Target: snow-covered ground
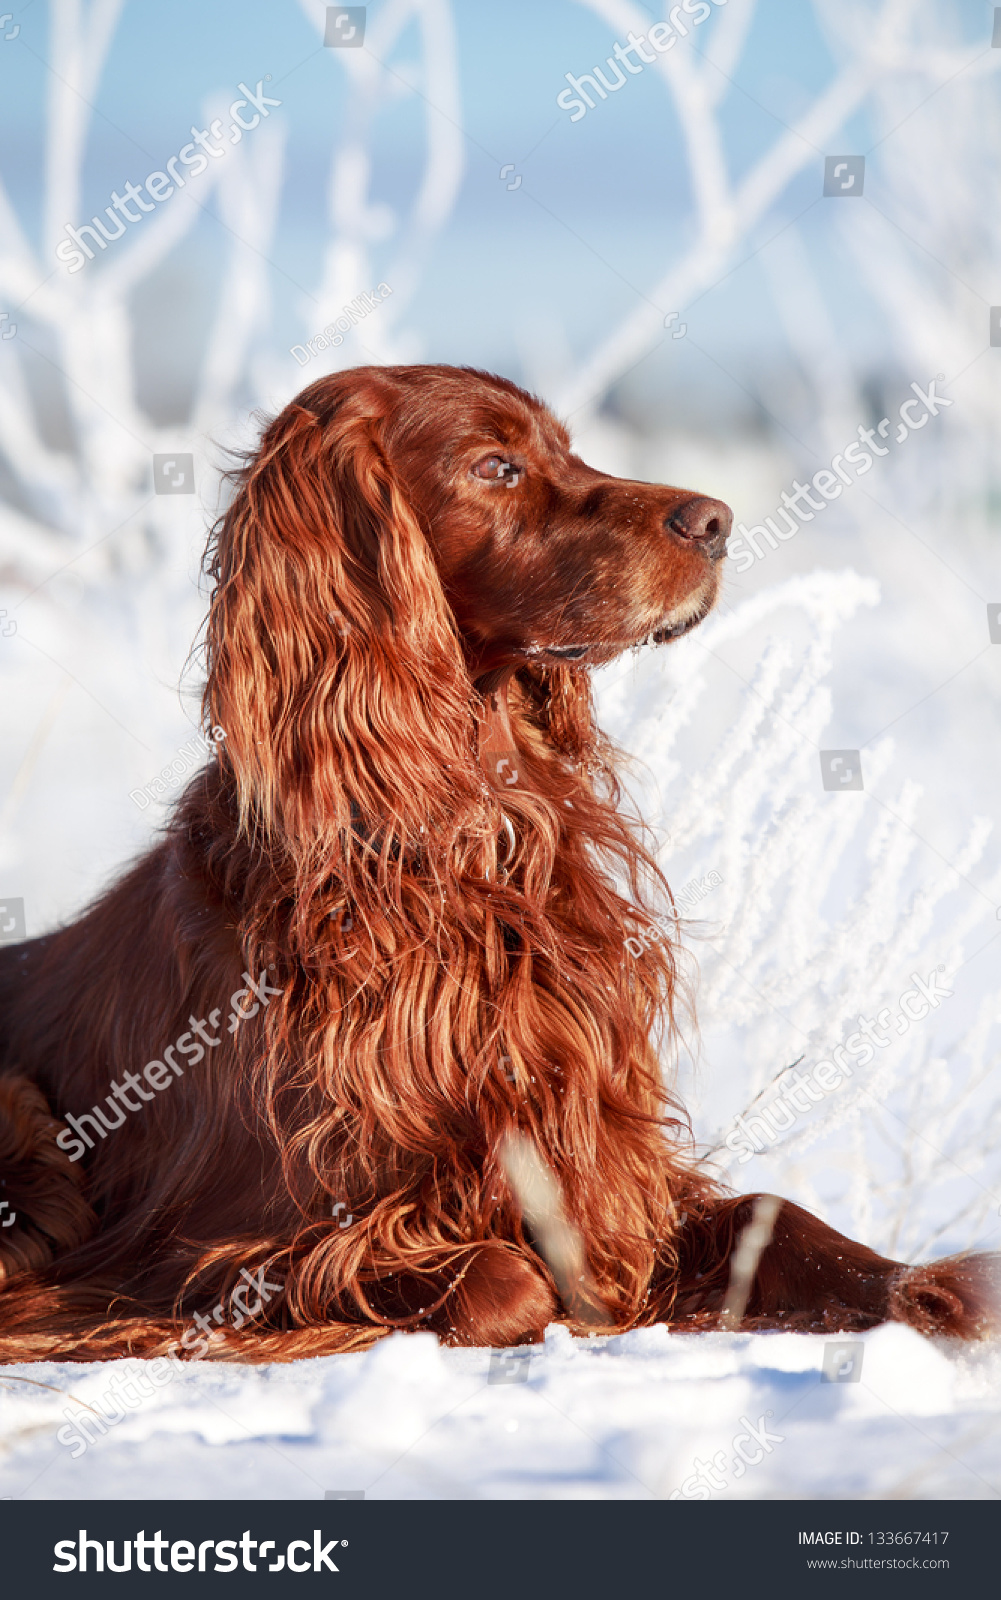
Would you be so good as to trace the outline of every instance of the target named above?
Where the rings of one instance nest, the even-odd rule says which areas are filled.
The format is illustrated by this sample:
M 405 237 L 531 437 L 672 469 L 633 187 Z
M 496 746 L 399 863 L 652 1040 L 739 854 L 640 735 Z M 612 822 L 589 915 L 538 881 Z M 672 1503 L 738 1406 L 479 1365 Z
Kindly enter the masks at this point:
M 1001 1493 L 996 1439 L 1001 1420 L 1001 1352 L 994 1346 L 938 1346 L 895 1324 L 847 1341 L 795 1334 L 671 1336 L 662 1327 L 614 1337 L 575 1341 L 562 1326 L 549 1329 L 544 1348 L 492 1359 L 499 1372 L 492 1383 L 490 1351 L 440 1349 L 433 1334 L 393 1335 L 368 1352 L 260 1368 L 194 1362 L 143 1398 L 134 1379 L 149 1363 L 35 1365 L 3 1369 L 0 1393 L 0 1496 L 32 1499 L 314 1499 L 361 1490 L 367 1498 L 480 1499 L 857 1498 L 996 1499 Z M 84 1451 L 75 1432 L 88 1405 L 120 1419 Z M 825 1346 L 862 1344 L 843 1361 L 857 1381 L 824 1380 Z M 63 1394 L 27 1385 L 21 1378 L 52 1385 Z

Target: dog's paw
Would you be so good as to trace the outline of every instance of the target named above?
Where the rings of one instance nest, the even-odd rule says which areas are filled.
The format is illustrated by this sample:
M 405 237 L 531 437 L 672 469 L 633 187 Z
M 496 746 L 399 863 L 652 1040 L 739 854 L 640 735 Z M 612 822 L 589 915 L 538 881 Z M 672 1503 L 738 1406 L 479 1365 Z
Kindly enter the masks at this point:
M 937 1262 L 903 1269 L 891 1280 L 888 1313 L 891 1319 L 907 1323 L 926 1335 L 938 1334 L 967 1339 L 989 1338 L 1001 1334 L 1001 1254 L 981 1254 L 946 1258 Z
M 488 1243 L 470 1252 L 470 1260 L 457 1279 L 455 1286 L 429 1324 L 446 1344 L 505 1347 L 542 1341 L 546 1326 L 560 1315 L 559 1300 L 542 1262 L 503 1243 Z
M 63 1125 L 55 1119 L 41 1091 L 24 1077 L 8 1076 L 0 1078 L 0 1289 L 16 1275 L 45 1267 L 59 1254 L 85 1240 L 96 1226 L 96 1217 L 83 1194 L 84 1172 L 55 1143 Z

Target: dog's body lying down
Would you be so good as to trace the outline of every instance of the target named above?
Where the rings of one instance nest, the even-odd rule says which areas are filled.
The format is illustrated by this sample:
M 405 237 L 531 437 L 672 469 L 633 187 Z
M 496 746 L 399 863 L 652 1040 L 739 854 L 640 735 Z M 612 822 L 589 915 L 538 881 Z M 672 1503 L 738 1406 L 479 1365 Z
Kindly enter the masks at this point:
M 658 1049 L 672 1041 L 676 979 L 673 948 L 650 932 L 664 885 L 636 830 L 618 813 L 610 753 L 592 721 L 588 668 L 645 639 L 664 643 L 700 622 L 714 602 L 730 518 L 726 506 L 688 492 L 603 477 L 572 456 L 565 433 L 540 404 L 502 380 L 455 368 L 362 369 L 318 381 L 268 427 L 212 542 L 205 717 L 216 731 L 218 760 L 191 783 L 162 841 L 73 926 L 0 952 L 0 1173 L 10 1226 L 0 1229 L 0 1358 L 184 1351 L 265 1360 L 361 1347 L 390 1328 L 430 1328 L 449 1342 L 498 1345 L 537 1339 L 553 1318 L 581 1328 L 733 1326 L 732 1258 L 754 1203 L 725 1193 L 697 1164 L 684 1119 L 662 1087 Z M 795 1205 L 783 1203 L 737 1304 L 742 1327 L 858 1330 L 895 1317 L 926 1331 L 975 1336 L 992 1327 L 997 1258 L 971 1257 L 908 1270 L 844 1238 Z M 512 1134 L 533 1150 L 581 1249 L 578 1272 L 563 1275 L 503 1161 Z

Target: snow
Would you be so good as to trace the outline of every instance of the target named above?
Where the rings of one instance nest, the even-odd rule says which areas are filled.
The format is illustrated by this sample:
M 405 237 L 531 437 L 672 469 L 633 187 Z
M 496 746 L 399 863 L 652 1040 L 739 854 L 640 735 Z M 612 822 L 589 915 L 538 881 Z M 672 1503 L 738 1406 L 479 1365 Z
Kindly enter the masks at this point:
M 1001 1493 L 994 1437 L 1001 1422 L 1001 1354 L 996 1347 L 935 1343 L 898 1324 L 846 1341 L 863 1345 L 859 1381 L 824 1381 L 822 1368 L 827 1338 L 800 1334 L 669 1334 L 664 1327 L 580 1340 L 554 1324 L 542 1345 L 498 1360 L 513 1367 L 513 1381 L 490 1381 L 491 1351 L 440 1348 L 433 1334 L 392 1334 L 369 1351 L 259 1368 L 218 1362 L 188 1363 L 140 1404 L 106 1408 L 125 1415 L 85 1450 L 56 1434 L 85 1404 L 101 1410 L 113 1374 L 126 1381 L 150 1363 L 38 1364 L 3 1369 L 0 1405 L 0 1497 L 33 1499 L 322 1499 L 325 1494 L 360 1490 L 374 1499 L 689 1499 L 701 1459 L 717 1484 L 704 1497 L 991 1499 Z M 22 1378 L 66 1392 L 30 1387 Z

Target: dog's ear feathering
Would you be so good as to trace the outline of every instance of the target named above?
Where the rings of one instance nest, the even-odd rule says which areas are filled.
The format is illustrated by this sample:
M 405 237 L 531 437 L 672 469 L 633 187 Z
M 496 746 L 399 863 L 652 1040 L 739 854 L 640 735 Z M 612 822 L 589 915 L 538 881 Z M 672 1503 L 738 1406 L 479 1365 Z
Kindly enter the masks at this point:
M 452 838 L 482 810 L 482 778 L 476 763 L 472 690 L 458 634 L 424 533 L 380 446 L 380 418 L 336 411 L 325 417 L 298 403 L 289 407 L 265 430 L 258 453 L 238 476 L 236 497 L 213 531 L 210 560 L 216 582 L 208 619 L 205 715 L 225 731 L 225 753 L 235 778 L 243 828 L 298 849 L 351 835 L 353 823 L 402 847 Z

